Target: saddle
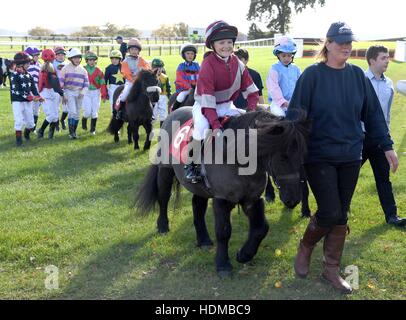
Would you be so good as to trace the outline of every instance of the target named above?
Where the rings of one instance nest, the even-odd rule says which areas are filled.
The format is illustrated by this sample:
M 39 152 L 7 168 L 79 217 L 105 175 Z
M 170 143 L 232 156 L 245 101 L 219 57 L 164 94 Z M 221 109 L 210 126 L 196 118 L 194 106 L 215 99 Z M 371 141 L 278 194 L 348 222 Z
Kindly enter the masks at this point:
M 192 118 L 188 120 L 173 134 L 170 148 L 170 152 L 171 156 L 175 158 L 181 164 L 186 164 L 188 156 L 187 152 L 189 143 L 192 139 L 194 127 L 193 120 Z M 219 118 L 220 123 L 224 127 L 226 123 L 230 120 L 230 117 Z M 204 144 L 213 137 L 209 136 L 204 142 Z

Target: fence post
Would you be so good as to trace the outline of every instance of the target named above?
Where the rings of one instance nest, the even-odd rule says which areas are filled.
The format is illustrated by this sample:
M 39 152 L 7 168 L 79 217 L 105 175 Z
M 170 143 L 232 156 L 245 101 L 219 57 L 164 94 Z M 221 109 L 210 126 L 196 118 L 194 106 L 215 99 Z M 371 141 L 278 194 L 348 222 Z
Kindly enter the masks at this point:
M 151 48 L 149 45 L 148 50 L 148 55 L 151 56 Z
M 11 35 L 10 39 L 11 43 L 14 43 L 13 42 L 13 38 Z M 13 49 L 13 44 L 12 44 L 11 45 L 11 49 Z
M 162 46 L 159 46 L 159 56 L 162 56 Z

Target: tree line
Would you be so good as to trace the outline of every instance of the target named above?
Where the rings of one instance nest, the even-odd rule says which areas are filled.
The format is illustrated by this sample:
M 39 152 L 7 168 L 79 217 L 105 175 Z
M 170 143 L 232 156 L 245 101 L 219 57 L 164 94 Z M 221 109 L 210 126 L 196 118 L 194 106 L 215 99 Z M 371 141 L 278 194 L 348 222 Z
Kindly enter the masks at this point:
M 251 0 L 250 6 L 247 15 L 247 19 L 252 22 L 248 32 L 248 39 L 256 39 L 272 37 L 277 33 L 286 34 L 289 30 L 291 19 L 293 13 L 300 13 L 308 7 L 313 8 L 317 5 L 324 6 L 327 0 Z M 78 31 L 71 34 L 71 36 L 82 37 L 112 37 L 119 35 L 126 37 L 140 37 L 141 33 L 139 30 L 128 26 L 118 26 L 109 22 L 102 26 L 84 26 Z M 158 28 L 152 31 L 152 36 L 158 38 L 188 37 L 188 25 L 183 22 L 173 24 L 163 24 Z M 28 31 L 28 34 L 32 36 L 57 36 L 52 30 L 38 26 Z M 266 23 L 266 31 L 261 30 L 257 23 Z

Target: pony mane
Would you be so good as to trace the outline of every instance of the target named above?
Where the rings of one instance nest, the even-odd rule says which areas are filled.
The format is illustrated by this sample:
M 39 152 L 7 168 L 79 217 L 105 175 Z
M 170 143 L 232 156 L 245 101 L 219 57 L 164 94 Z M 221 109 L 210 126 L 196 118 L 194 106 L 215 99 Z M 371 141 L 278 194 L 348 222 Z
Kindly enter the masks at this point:
M 310 129 L 310 123 L 306 119 L 305 112 L 301 112 L 294 121 L 289 120 L 278 117 L 268 112 L 262 110 L 247 113 L 237 117 L 231 117 L 229 121 L 225 124 L 225 129 L 247 129 L 246 135 L 248 135 L 248 129 L 257 129 L 257 139 L 258 157 L 269 157 L 271 154 L 279 151 L 285 153 L 290 156 L 297 159 L 297 161 L 301 161 L 306 153 L 307 149 L 307 139 Z
M 133 86 L 131 89 L 127 99 L 128 102 L 133 102 L 137 100 L 142 92 L 142 82 L 147 80 L 149 76 L 155 76 L 153 72 L 150 70 L 141 69 L 138 73 L 134 81 Z

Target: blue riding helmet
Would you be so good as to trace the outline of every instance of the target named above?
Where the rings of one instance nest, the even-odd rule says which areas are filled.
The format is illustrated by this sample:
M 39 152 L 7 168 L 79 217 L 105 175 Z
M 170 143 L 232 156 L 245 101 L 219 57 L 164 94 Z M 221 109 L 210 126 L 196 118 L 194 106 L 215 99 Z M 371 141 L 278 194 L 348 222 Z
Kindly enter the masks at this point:
M 295 41 L 294 43 L 293 39 L 285 36 L 279 38 L 275 41 L 273 53 L 276 57 L 279 53 L 290 53 L 294 55 L 295 55 L 297 51 L 297 47 Z

